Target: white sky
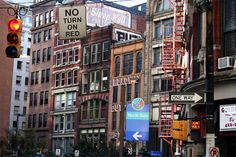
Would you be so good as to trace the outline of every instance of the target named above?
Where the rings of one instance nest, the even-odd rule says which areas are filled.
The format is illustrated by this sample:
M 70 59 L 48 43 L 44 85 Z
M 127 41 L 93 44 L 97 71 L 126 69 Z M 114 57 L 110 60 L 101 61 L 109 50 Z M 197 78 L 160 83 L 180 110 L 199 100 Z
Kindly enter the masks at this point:
M 121 5 L 123 5 L 129 7 L 141 4 L 147 2 L 147 0 L 107 0 L 112 2 L 113 2 L 113 1 Z
M 147 0 L 107 0 L 109 1 L 117 3 L 121 5 L 123 5 L 129 7 L 141 4 L 147 2 Z M 34 0 L 7 0 L 10 1 L 17 3 L 20 3 L 27 4 L 27 2 L 31 2 Z

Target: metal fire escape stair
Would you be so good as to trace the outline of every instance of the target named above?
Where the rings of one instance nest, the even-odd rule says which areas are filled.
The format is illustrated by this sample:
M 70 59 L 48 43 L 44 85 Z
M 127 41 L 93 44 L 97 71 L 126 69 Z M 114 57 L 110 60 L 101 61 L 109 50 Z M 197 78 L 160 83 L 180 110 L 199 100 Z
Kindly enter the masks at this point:
M 184 46 L 182 36 L 183 38 L 184 24 L 184 0 L 174 0 L 174 2 L 170 3 L 174 8 L 173 33 L 173 37 L 171 38 L 167 38 L 163 37 L 162 44 L 163 42 L 162 51 L 162 67 L 164 74 L 164 79 L 167 80 L 171 80 L 171 87 L 171 91 L 177 91 L 180 89 L 181 85 L 185 83 L 187 79 L 186 78 L 186 72 L 185 74 L 186 69 L 182 66 L 182 60 L 184 53 Z M 160 95 L 159 118 L 159 137 L 161 138 L 172 146 L 173 141 L 172 140 L 172 124 L 174 116 L 174 113 L 178 111 L 181 108 L 174 104 L 168 104 L 168 92 L 164 92 L 164 94 Z M 165 89 L 169 89 L 168 86 L 170 86 L 168 83 L 165 83 Z

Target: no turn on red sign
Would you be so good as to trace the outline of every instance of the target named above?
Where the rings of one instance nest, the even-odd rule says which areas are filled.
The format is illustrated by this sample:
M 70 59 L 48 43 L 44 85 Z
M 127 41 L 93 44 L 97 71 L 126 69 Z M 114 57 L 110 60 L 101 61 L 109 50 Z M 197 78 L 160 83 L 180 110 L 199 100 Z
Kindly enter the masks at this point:
M 210 147 L 210 152 L 209 150 L 210 156 L 211 157 L 220 157 L 219 148 L 217 147 Z
M 79 5 L 81 6 L 70 6 L 60 7 L 59 10 L 59 39 L 79 39 L 85 37 L 86 37 L 87 33 L 86 28 L 86 9 L 84 5 Z

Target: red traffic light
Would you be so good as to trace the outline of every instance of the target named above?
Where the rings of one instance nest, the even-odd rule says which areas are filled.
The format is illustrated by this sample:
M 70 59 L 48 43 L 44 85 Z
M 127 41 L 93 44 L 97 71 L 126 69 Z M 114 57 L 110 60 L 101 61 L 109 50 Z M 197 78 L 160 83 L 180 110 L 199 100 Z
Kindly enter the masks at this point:
M 8 26 L 9 30 L 14 31 L 16 31 L 20 29 L 21 27 L 21 23 L 22 25 L 21 20 L 17 19 L 12 19 L 8 21 Z

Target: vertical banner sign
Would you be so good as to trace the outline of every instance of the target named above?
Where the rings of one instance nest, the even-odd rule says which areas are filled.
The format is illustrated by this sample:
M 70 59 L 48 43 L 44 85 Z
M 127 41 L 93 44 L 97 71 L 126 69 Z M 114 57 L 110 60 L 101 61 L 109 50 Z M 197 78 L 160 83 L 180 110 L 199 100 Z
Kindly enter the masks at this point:
M 87 33 L 86 28 L 86 10 L 85 6 L 81 6 L 72 6 L 60 7 L 59 10 L 59 39 L 78 39 L 86 37 Z
M 149 139 L 149 105 L 144 103 L 143 99 L 139 98 L 135 98 L 132 102 L 132 104 L 128 104 L 126 110 L 126 140 L 129 141 L 148 141 Z

